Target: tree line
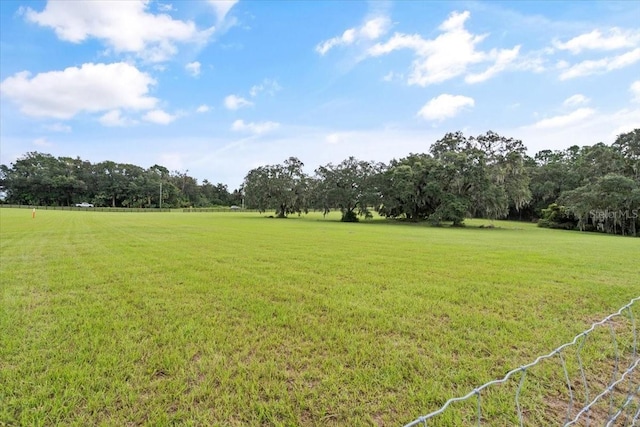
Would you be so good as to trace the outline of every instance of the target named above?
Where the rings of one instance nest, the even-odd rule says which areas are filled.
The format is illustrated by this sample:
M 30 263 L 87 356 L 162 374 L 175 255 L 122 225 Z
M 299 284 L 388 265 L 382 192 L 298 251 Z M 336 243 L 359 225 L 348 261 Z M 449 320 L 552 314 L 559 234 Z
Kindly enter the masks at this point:
M 313 175 L 305 173 L 303 162 L 292 156 L 280 164 L 261 166 L 248 171 L 241 188 L 230 192 L 225 184 L 214 185 L 205 180 L 200 184 L 186 173 L 171 172 L 158 164 L 146 169 L 138 166 L 107 161 L 94 164 L 83 160 L 32 152 L 8 166 L 0 165 L 0 190 L 5 194 L 5 202 L 34 205 L 71 205 L 80 201 L 92 202 L 97 206 L 128 207 L 199 207 L 241 205 L 264 212 L 271 211 L 278 217 L 318 210 L 327 213 L 333 210 L 340 211 L 342 221 L 354 221 L 377 213 L 388 218 L 460 225 L 469 217 L 535 220 L 543 227 L 576 229 L 637 236 L 640 229 L 640 128 L 618 136 L 613 144 L 598 143 L 591 146 L 572 146 L 564 150 L 543 150 L 529 157 L 522 141 L 492 132 L 469 137 L 460 132 L 449 133 L 431 145 L 427 153 L 414 153 L 386 164 L 349 157 L 336 165 L 331 163 L 316 168 Z
M 242 201 L 240 190 L 229 191 L 227 185 L 219 183 L 215 185 L 205 180 L 200 184 L 185 172 L 171 171 L 159 164 L 146 169 L 136 165 L 109 161 L 105 161 L 94 164 L 79 158 L 63 157 L 55 157 L 49 154 L 30 152 L 8 166 L 0 164 L 0 189 L 4 194 L 4 203 L 41 206 L 71 206 L 77 203 L 90 202 L 96 206 L 138 208 L 205 207 L 239 205 Z
M 342 221 L 356 221 L 375 212 L 385 217 L 413 221 L 428 221 L 436 225 L 445 222 L 461 226 L 465 218 L 476 217 L 492 219 L 505 218 L 524 220 L 539 220 L 539 225 L 544 227 L 586 230 L 637 236 L 640 229 L 640 128 L 620 135 L 612 145 L 598 143 L 592 146 L 572 146 L 565 150 L 542 150 L 533 157 L 527 155 L 522 141 L 502 136 L 490 131 L 475 137 L 467 137 L 460 132 L 449 133 L 431 145 L 428 153 L 411 154 L 404 158 L 391 160 L 388 164 L 360 160 L 351 157 L 335 165 L 331 163 L 318 167 L 311 176 L 303 171 L 304 163 L 292 156 L 281 164 L 262 166 L 248 171 L 242 187 L 247 206 L 262 211 L 273 210 L 278 217 L 318 210 L 327 213 L 332 210 L 340 210 Z

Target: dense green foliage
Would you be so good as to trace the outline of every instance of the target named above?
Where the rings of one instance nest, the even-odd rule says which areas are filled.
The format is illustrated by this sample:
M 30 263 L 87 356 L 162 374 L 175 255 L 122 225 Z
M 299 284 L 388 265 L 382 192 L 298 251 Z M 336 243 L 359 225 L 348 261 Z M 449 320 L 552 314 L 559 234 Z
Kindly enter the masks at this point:
M 526 149 L 521 141 L 501 136 L 493 132 L 468 138 L 461 133 L 450 133 L 430 146 L 430 153 L 412 154 L 384 165 L 350 158 L 337 165 L 330 164 L 317 168 L 313 177 L 300 175 L 298 181 L 308 183 L 306 197 L 301 192 L 303 187 L 296 186 L 297 213 L 316 208 L 325 214 L 335 208 L 341 212 L 343 221 L 356 221 L 358 215 L 371 215 L 371 209 L 388 218 L 401 218 L 413 221 L 427 220 L 435 224 L 447 222 L 460 226 L 469 217 L 496 219 L 508 217 L 523 220 L 540 220 L 539 225 L 543 227 L 600 231 L 608 233 L 637 236 L 640 229 L 640 128 L 632 132 L 620 135 L 610 147 L 600 142 L 593 146 L 573 146 L 566 150 L 538 152 L 533 158 L 526 155 Z M 266 198 L 265 188 L 281 187 L 277 180 L 262 172 L 264 167 L 249 171 L 245 184 L 248 206 L 262 209 L 275 208 L 282 217 L 283 210 Z M 262 197 L 261 204 L 255 202 Z
M 299 159 L 292 157 L 285 161 L 283 165 L 268 165 L 259 167 L 250 171 L 245 179 L 244 190 L 247 206 L 255 208 L 262 212 L 275 207 L 277 217 L 283 218 L 292 213 L 308 212 L 309 180 L 302 170 L 304 165 Z
M 574 146 L 562 151 L 543 151 L 538 153 L 528 166 L 531 179 L 532 202 L 527 209 L 530 216 L 543 218 L 539 225 L 555 228 L 569 228 L 572 223 L 581 230 L 596 231 L 626 235 L 638 236 L 640 228 L 640 149 L 640 128 L 632 132 L 620 135 L 611 146 L 602 143 L 582 147 Z
M 635 236 L 640 235 L 640 129 L 619 136 L 612 145 L 573 146 L 565 150 L 543 150 L 529 158 L 522 142 L 490 131 L 476 137 L 465 137 L 461 132 L 449 133 L 431 145 L 428 153 L 418 153 L 383 164 L 349 158 L 336 165 L 328 164 L 317 168 L 311 177 L 303 171 L 304 163 L 292 156 L 281 164 L 261 166 L 249 171 L 241 188 L 230 194 L 224 184 L 213 185 L 206 180 L 200 185 L 185 173 L 170 173 L 166 168 L 156 165 L 148 169 L 107 161 L 93 165 L 79 159 L 55 158 L 47 154 L 29 153 L 10 166 L 0 165 L 0 190 L 5 193 L 5 202 L 34 205 L 69 205 L 79 202 L 91 202 L 97 206 L 156 207 L 161 204 L 166 207 L 228 205 L 241 205 L 244 197 L 247 207 L 262 211 L 273 210 L 278 217 L 318 210 L 326 214 L 333 210 L 341 211 L 342 221 L 357 221 L 360 216 L 370 217 L 373 211 L 385 217 L 461 225 L 468 218 L 539 220 L 542 227 L 577 229 Z M 162 185 L 162 200 L 158 191 Z
M 379 195 L 379 190 L 376 185 L 376 180 L 384 166 L 372 162 L 360 161 L 352 156 L 337 165 L 330 164 L 316 168 L 316 176 L 313 199 L 314 203 L 313 207 L 322 210 L 326 215 L 333 207 L 341 212 L 343 222 L 357 222 L 359 216 L 371 217 L 370 207 L 378 205 Z
M 203 207 L 219 205 L 228 206 L 234 204 L 241 205 L 241 194 L 237 191 L 230 193 L 224 184 L 214 185 L 206 180 L 198 186 L 197 180 L 181 172 L 171 172 L 162 166 L 155 165 L 147 169 L 134 165 L 106 161 L 94 164 L 79 158 L 58 157 L 31 151 L 10 166 L 0 165 L 0 188 L 5 194 L 5 203 L 41 206 L 70 206 L 77 203 L 88 202 L 98 206 L 142 208 L 143 207 Z
M 461 133 L 449 134 L 432 145 L 429 154 L 413 154 L 397 161 L 392 161 L 382 178 L 382 199 L 377 211 L 387 217 L 405 217 L 412 220 L 428 219 L 437 224 L 443 221 L 449 221 L 456 225 L 461 225 L 465 217 L 475 216 L 493 219 L 506 217 L 510 207 L 519 210 L 530 201 L 529 178 L 525 170 L 525 149 L 521 141 L 501 137 L 491 131 L 476 138 L 466 138 Z
M 578 221 L 570 210 L 564 206 L 561 206 L 556 203 L 551 203 L 548 208 L 542 209 L 542 217 L 538 222 L 539 227 L 554 228 L 570 230 L 575 229 L 578 223 Z
M 639 241 L 598 234 L 556 232 L 525 223 L 495 221 L 495 229 L 476 228 L 486 220 L 468 220 L 466 228 L 436 228 L 413 224 L 403 225 L 377 218 L 357 225 L 342 224 L 338 213 L 312 214 L 283 221 L 261 217 L 254 213 L 198 213 L 117 214 L 79 211 L 39 211 L 33 220 L 29 209 L 0 209 L 0 280 L 2 291 L 0 325 L 0 425 L 17 426 L 169 425 L 236 426 L 342 426 L 401 425 L 439 407 L 446 399 L 463 394 L 557 347 L 640 294 L 637 259 Z M 526 414 L 525 425 L 558 425 L 564 420 L 568 403 L 565 376 L 556 359 L 529 373 L 519 400 Z M 513 397 L 520 377 L 483 395 L 483 425 L 518 425 Z M 605 327 L 601 336 L 589 336 L 581 359 L 603 388 L 611 378 L 611 369 L 594 372 L 594 361 L 613 354 L 593 346 L 611 340 L 611 331 Z M 476 401 L 453 405 L 439 426 L 475 425 Z M 574 353 L 565 352 L 576 402 L 585 402 Z M 615 323 L 620 355 L 631 349 L 623 344 L 621 323 Z

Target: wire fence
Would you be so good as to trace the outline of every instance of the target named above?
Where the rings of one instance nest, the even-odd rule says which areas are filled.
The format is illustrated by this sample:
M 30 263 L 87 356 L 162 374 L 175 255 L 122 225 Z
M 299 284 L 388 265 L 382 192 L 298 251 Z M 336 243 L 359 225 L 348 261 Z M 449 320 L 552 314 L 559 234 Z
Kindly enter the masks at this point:
M 90 207 L 68 206 L 48 206 L 26 205 L 0 204 L 0 208 L 32 209 L 43 210 L 81 211 L 90 212 L 112 212 L 127 213 L 125 212 L 135 213 L 174 212 L 194 213 L 199 212 L 205 213 L 220 212 L 258 212 L 258 210 L 233 207 L 192 208 L 145 208 L 105 207 Z
M 532 362 L 509 371 L 503 378 L 487 382 L 463 396 L 449 399 L 440 408 L 409 423 L 405 427 L 424 426 L 475 425 L 479 426 L 516 425 L 607 426 L 640 426 L 640 376 L 638 372 L 640 357 L 638 350 L 638 329 L 634 309 L 638 309 L 640 295 L 614 313 L 592 324 L 590 328 L 575 336 L 573 340 L 560 346 L 548 354 L 539 357 Z M 497 405 L 487 403 L 492 399 L 500 401 Z M 451 416 L 453 411 L 460 411 L 463 415 Z M 505 407 L 510 407 L 510 413 L 505 414 Z
M 171 212 L 172 210 L 168 208 L 144 208 L 102 207 L 91 207 L 69 206 L 50 206 L 28 205 L 0 204 L 0 208 L 25 209 L 49 210 L 62 211 L 74 211 L 97 212 L 139 213 L 167 212 Z

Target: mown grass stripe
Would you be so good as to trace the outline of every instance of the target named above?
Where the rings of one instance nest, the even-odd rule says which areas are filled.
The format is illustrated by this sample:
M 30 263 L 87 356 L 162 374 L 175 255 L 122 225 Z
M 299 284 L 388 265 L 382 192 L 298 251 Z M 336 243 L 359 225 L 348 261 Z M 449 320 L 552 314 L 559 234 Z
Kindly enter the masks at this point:
M 203 425 L 397 425 L 413 418 L 562 344 L 595 320 L 613 312 L 640 292 L 637 239 L 539 229 L 530 224 L 497 222 L 495 230 L 472 227 L 486 222 L 471 221 L 466 229 L 436 228 L 378 220 L 359 224 L 344 224 L 319 215 L 281 220 L 241 213 L 155 214 L 41 211 L 33 221 L 26 210 L 0 209 L 0 277 L 2 286 L 0 370 L 0 422 L 22 425 L 155 425 L 166 424 Z M 482 398 L 487 414 L 513 411 L 513 394 L 503 391 Z M 540 386 L 540 391 L 566 389 L 562 372 L 551 366 L 559 384 Z M 465 415 L 450 415 L 452 426 Z

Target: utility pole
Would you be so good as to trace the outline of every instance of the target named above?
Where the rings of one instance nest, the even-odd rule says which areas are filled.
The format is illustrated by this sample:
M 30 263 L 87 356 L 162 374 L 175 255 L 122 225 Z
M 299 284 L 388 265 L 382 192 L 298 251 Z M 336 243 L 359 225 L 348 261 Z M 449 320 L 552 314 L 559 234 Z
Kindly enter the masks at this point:
M 162 182 L 160 179 L 160 185 L 159 202 L 159 208 L 162 209 Z

